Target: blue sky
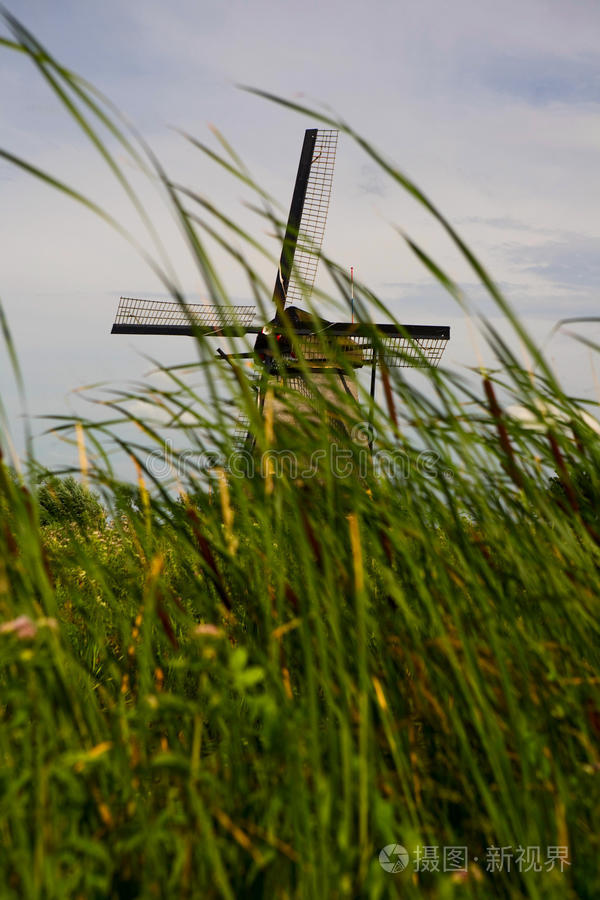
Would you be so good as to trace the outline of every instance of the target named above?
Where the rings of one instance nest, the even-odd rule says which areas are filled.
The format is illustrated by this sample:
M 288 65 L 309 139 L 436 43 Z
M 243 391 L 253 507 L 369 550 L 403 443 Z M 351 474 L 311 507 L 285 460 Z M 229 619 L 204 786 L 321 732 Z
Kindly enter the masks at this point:
M 212 199 L 269 243 L 264 224 L 241 205 L 249 196 L 181 138 L 179 128 L 216 147 L 211 122 L 226 135 L 261 184 L 287 209 L 303 130 L 315 122 L 239 90 L 240 82 L 291 98 L 328 106 L 356 127 L 417 182 L 459 229 L 542 340 L 559 317 L 597 314 L 600 273 L 600 118 L 600 5 L 594 0 L 542 0 L 390 2 L 256 0 L 252 3 L 205 0 L 102 2 L 22 0 L 8 7 L 65 64 L 99 87 L 134 122 L 173 176 Z M 130 248 L 91 215 L 5 163 L 0 163 L 0 293 L 22 359 L 31 413 L 44 415 L 81 407 L 72 388 L 109 379 L 118 385 L 148 370 L 143 352 L 169 363 L 194 356 L 186 340 L 110 338 L 110 325 L 119 294 L 161 296 L 163 287 Z M 406 230 L 464 286 L 477 307 L 489 312 L 476 283 L 441 231 L 409 197 L 390 185 L 350 141 L 341 139 L 325 248 L 342 266 L 354 265 L 358 274 L 405 322 L 448 322 L 454 330 L 446 361 L 461 371 L 486 352 L 455 307 L 405 249 L 394 225 Z M 29 61 L 4 49 L 0 53 L 0 144 L 88 193 L 143 238 L 127 202 L 97 155 L 68 119 Z M 551 359 L 570 392 L 599 400 L 591 358 L 571 340 L 558 336 L 550 344 Z M 151 188 L 131 171 L 190 296 L 206 295 L 178 234 Z M 18 406 L 5 361 L 0 368 L 3 396 L 18 433 Z M 245 281 L 218 256 L 229 292 L 238 300 L 247 299 Z M 267 263 L 259 263 L 266 279 L 272 277 Z

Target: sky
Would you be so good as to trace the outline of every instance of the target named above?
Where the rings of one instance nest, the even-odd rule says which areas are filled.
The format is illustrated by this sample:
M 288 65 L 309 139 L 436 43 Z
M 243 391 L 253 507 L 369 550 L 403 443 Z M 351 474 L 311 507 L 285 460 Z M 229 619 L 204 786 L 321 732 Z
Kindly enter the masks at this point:
M 8 0 L 7 7 L 63 65 L 88 79 L 128 117 L 175 180 L 208 197 L 278 256 L 278 247 L 265 222 L 246 207 L 252 195 L 185 138 L 186 133 L 218 150 L 213 125 L 227 138 L 260 185 L 287 211 L 304 129 L 319 123 L 240 89 L 251 86 L 340 116 L 417 183 L 451 222 L 501 286 L 550 359 L 567 391 L 590 401 L 600 401 L 599 378 L 589 352 L 563 330 L 548 339 L 558 319 L 600 314 L 600 165 L 600 4 L 595 0 L 454 0 L 303 1 L 141 0 L 92 2 L 88 0 Z M 110 328 L 119 295 L 164 298 L 164 286 L 136 251 L 91 212 L 0 159 L 0 296 L 22 365 L 34 434 L 48 427 L 42 417 L 88 410 L 77 388 L 106 381 L 119 388 L 150 371 L 147 355 L 170 364 L 194 359 L 188 339 L 110 336 Z M 460 283 L 476 309 L 505 329 L 473 275 L 436 222 L 390 179 L 346 136 L 340 138 L 324 251 L 379 295 L 402 322 L 452 325 L 445 363 L 460 373 L 493 359 L 476 329 L 408 250 L 399 232 L 406 232 Z M 0 47 L 0 147 L 64 181 L 106 209 L 146 247 L 152 246 L 128 201 L 95 149 L 66 113 L 29 59 Z M 158 192 L 109 141 L 149 212 L 190 300 L 206 300 L 206 289 Z M 5 352 L 0 363 L 1 392 L 17 447 L 21 447 L 22 411 Z M 214 252 L 226 287 L 235 302 L 250 301 L 247 284 L 222 253 Z M 63 449 L 43 438 L 37 450 L 50 466 L 59 460 Z M 269 260 L 253 259 L 267 282 L 274 279 Z M 579 332 L 600 341 L 600 325 L 584 325 Z

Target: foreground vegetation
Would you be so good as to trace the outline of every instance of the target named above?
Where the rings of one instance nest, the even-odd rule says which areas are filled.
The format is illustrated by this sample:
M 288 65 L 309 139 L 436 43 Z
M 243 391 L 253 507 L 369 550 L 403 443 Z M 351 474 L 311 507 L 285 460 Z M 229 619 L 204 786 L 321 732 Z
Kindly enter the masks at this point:
M 252 390 L 240 369 L 213 378 L 212 350 L 198 337 L 198 364 L 206 380 L 209 402 L 196 395 L 178 371 L 164 371 L 169 388 L 149 394 L 198 455 L 171 453 L 172 482 L 155 478 L 149 454 L 167 450 L 162 431 L 134 415 L 150 389 L 112 396 L 105 419 L 59 423 L 79 448 L 79 483 L 47 478 L 30 457 L 21 476 L 4 460 L 0 468 L 0 880 L 6 898 L 264 897 L 597 898 L 600 735 L 598 620 L 600 537 L 596 502 L 600 472 L 597 435 L 575 401 L 568 399 L 488 276 L 433 207 L 400 173 L 387 167 L 387 175 L 410 189 L 443 224 L 531 353 L 537 375 L 523 370 L 489 325 L 482 327 L 499 360 L 497 370 L 461 384 L 447 372 L 431 372 L 423 394 L 405 382 L 399 368 L 383 372 L 382 404 L 368 411 L 378 434 L 373 460 L 362 442 L 337 434 L 338 445 L 353 463 L 342 475 L 324 457 L 309 475 L 305 463 L 316 450 L 330 451 L 328 422 L 301 421 L 284 435 L 275 423 L 256 419 L 255 476 L 237 477 L 232 466 L 232 415 L 240 404 L 252 415 Z M 79 124 L 99 115 L 98 98 L 58 65 L 11 19 L 16 45 L 79 104 Z M 215 302 L 227 300 L 181 192 L 156 168 Z M 139 470 L 137 486 L 124 485 L 113 475 L 107 447 L 127 453 Z M 387 872 L 378 855 L 389 844 L 402 844 L 411 857 L 405 871 Z M 258 304 L 269 314 L 270 293 L 240 254 Z M 468 864 L 451 872 L 442 848 L 468 848 Z M 303 460 L 300 473 L 269 453 L 291 445 Z M 457 288 L 418 247 L 413 250 L 461 303 Z M 508 402 L 527 408 L 533 428 L 505 415 Z M 134 151 L 114 121 L 100 120 L 115 142 Z M 356 300 L 359 313 L 382 306 L 363 288 Z M 226 236 L 231 225 L 212 208 L 213 229 Z M 329 264 L 340 285 L 341 307 L 347 294 L 342 274 Z M 95 145 L 117 167 L 96 131 Z M 131 438 L 132 423 L 144 433 L 143 441 Z M 227 164 L 249 181 L 232 156 Z

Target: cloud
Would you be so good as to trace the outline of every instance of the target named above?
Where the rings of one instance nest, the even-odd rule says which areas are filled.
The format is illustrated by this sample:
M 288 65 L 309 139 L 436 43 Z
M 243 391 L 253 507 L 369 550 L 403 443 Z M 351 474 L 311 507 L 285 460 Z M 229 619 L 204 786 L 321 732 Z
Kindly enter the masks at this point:
M 536 246 L 513 244 L 505 248 L 508 258 L 520 268 L 523 273 L 531 273 L 542 278 L 549 283 L 574 290 L 591 289 L 600 288 L 600 238 L 576 234 L 570 234 L 559 240 L 548 241 Z
M 455 220 L 455 224 L 460 225 L 480 225 L 505 231 L 519 231 L 538 234 L 542 233 L 555 235 L 559 232 L 555 230 L 538 228 L 524 221 L 509 217 L 510 216 L 498 217 L 467 216 Z
M 492 92 L 514 98 L 533 106 L 542 106 L 553 103 L 575 104 L 600 103 L 600 54 L 591 54 L 568 56 L 556 53 L 538 54 L 510 52 L 506 53 L 494 53 L 478 60 L 473 58 L 463 66 L 460 74 L 463 81 L 469 81 Z
M 571 286 L 560 286 L 550 281 L 544 284 L 541 279 L 532 284 L 525 278 L 520 281 L 496 281 L 497 286 L 510 306 L 519 316 L 527 319 L 534 334 L 541 336 L 544 332 L 540 325 L 543 320 L 549 322 L 546 332 L 559 320 L 566 315 L 589 315 L 592 307 L 588 290 L 577 291 Z M 425 324 L 446 324 L 450 319 L 463 316 L 455 300 L 434 279 L 418 282 L 387 282 L 382 293 L 392 312 L 402 321 Z M 482 283 L 472 281 L 463 281 L 458 284 L 466 299 L 471 315 L 493 318 L 500 316 L 498 306 Z
M 386 196 L 387 192 L 386 187 L 381 169 L 373 164 L 366 164 L 361 166 L 360 171 L 361 180 L 357 184 L 358 189 L 364 193 L 380 197 Z

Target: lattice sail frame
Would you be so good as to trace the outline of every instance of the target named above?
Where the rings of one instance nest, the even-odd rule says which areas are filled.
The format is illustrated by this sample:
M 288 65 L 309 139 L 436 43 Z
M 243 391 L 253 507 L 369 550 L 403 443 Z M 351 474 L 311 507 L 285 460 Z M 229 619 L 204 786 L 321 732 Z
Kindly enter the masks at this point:
M 349 338 L 337 338 L 337 346 L 332 346 L 332 358 L 337 354 L 349 357 L 351 364 L 356 367 L 376 363 L 382 363 L 388 367 L 424 368 L 438 366 L 449 338 L 445 336 L 439 337 L 410 338 L 401 334 L 382 334 L 375 345 L 372 337 L 364 335 L 353 336 Z M 302 352 L 307 362 L 325 360 L 323 338 L 319 334 L 301 337 Z
M 184 306 L 172 301 L 159 301 L 137 298 L 121 297 L 113 326 L 113 333 L 158 329 L 173 329 L 174 333 L 186 329 L 198 328 L 203 331 L 219 333 L 223 328 L 245 330 L 251 327 L 258 310 L 252 305 L 225 306 L 198 304 L 188 304 Z
M 293 265 L 286 294 L 286 304 L 295 305 L 308 300 L 313 288 L 322 246 L 331 194 L 338 136 L 338 130 L 319 129 L 317 133 L 297 239 Z

